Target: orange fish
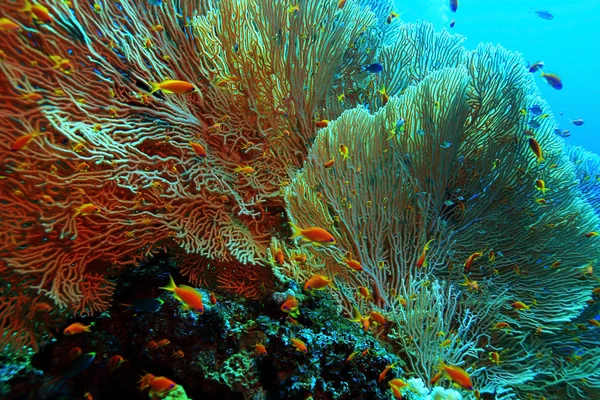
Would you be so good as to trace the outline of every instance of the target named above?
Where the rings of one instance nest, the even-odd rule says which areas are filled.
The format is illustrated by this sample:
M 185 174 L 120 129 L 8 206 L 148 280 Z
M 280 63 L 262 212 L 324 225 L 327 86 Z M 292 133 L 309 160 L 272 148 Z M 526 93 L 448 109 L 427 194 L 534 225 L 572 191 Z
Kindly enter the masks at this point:
M 177 359 L 183 358 L 185 355 L 183 351 L 181 350 L 177 350 L 179 351 L 175 351 L 172 356 L 173 357 Z
M 544 157 L 543 156 L 543 152 L 538 142 L 533 138 L 529 138 L 528 140 L 529 146 L 532 152 L 533 152 L 537 159 L 538 163 L 539 164 L 545 161 Z
M 109 371 L 112 371 L 120 367 L 123 362 L 125 361 L 122 356 L 118 355 L 113 355 L 115 356 L 111 357 L 107 365 Z
M 490 352 L 489 354 L 489 358 L 491 362 L 499 366 L 500 364 L 500 356 L 498 352 Z
M 380 325 L 385 326 L 387 322 L 384 316 L 380 313 L 376 311 L 371 311 L 369 315 L 370 319 L 374 321 Z
M 59 55 L 51 55 L 50 58 L 55 64 L 53 68 L 57 69 L 66 74 L 71 74 L 73 71 L 73 66 L 68 59 L 64 59 Z
M 402 400 L 403 398 L 400 388 L 397 386 L 392 384 L 391 381 L 387 383 L 388 384 L 393 395 L 396 400 Z
M 460 367 L 456 366 L 448 365 L 441 361 L 437 368 L 442 371 L 453 381 L 463 388 L 467 390 L 473 390 L 473 386 L 471 381 L 470 376 L 465 370 Z
M 194 142 L 190 141 L 189 144 L 190 146 L 196 154 L 197 155 L 200 157 L 205 157 L 208 155 L 207 154 L 204 147 L 199 143 Z
M 302 352 L 307 353 L 308 351 L 306 344 L 301 340 L 296 338 L 292 338 L 291 341 L 294 347 L 296 347 L 297 351 L 301 351 Z
M 328 169 L 332 167 L 334 165 L 335 161 L 334 159 L 330 159 L 329 161 L 325 162 L 323 166 L 324 166 L 324 168 Z
M 336 289 L 333 285 L 333 280 L 324 275 L 316 274 L 311 277 L 308 280 L 305 284 L 304 289 L 305 291 L 320 290 L 324 290 L 329 286 Z
M 149 395 L 152 399 L 156 397 L 161 398 L 169 392 L 176 388 L 177 384 L 171 380 L 165 377 L 154 377 L 148 384 L 150 388 Z
M 394 364 L 387 365 L 384 370 L 380 373 L 378 380 L 378 382 L 382 382 L 385 378 L 387 374 L 390 370 L 395 368 L 397 363 L 392 363 Z
M 342 9 L 345 5 L 347 0 L 339 0 L 338 3 L 338 9 Z
M 93 326 L 93 322 L 92 324 L 86 326 L 81 323 L 77 322 L 70 325 L 66 328 L 64 329 L 63 333 L 66 335 L 71 335 L 78 334 L 84 332 L 91 332 L 91 326 Z
M 322 120 L 315 123 L 317 124 L 315 124 L 317 128 L 323 128 L 328 126 L 329 120 L 324 119 Z
M 495 330 L 496 329 L 510 329 L 510 325 L 506 322 L 499 322 L 494 325 Z
M 250 166 L 245 166 L 243 167 L 239 165 L 235 168 L 234 173 L 251 174 L 252 174 L 256 171 Z
M 363 316 L 357 307 L 353 307 L 354 311 L 354 317 L 349 321 L 354 322 L 356 322 L 360 324 L 361 324 L 361 329 L 365 332 L 369 330 L 370 326 L 370 320 L 368 316 Z
M 436 384 L 442 376 L 444 372 L 440 371 L 434 375 L 430 381 L 430 383 L 432 386 Z
M 159 90 L 166 94 L 185 94 L 197 92 L 198 90 L 194 85 L 186 81 L 166 79 L 159 83 L 155 82 L 148 82 L 152 90 L 146 95 L 150 95 Z
M 162 347 L 170 344 L 170 340 L 166 338 L 163 339 L 157 342 L 157 347 Z
M 367 301 L 368 301 L 373 298 L 372 297 L 369 289 L 365 287 L 358 287 L 358 291 L 361 297 Z
M 22 99 L 27 101 L 38 102 L 42 100 L 43 100 L 43 96 L 41 94 L 33 92 L 29 93 L 27 93 L 22 95 Z
M 153 340 L 148 342 L 146 347 L 150 350 L 159 348 L 158 347 L 158 345 L 156 341 Z
M 302 241 L 309 242 L 315 246 L 326 245 L 332 245 L 336 244 L 335 238 L 327 231 L 319 227 L 312 227 L 305 229 L 303 229 L 292 223 L 290 223 L 293 233 L 291 239 L 301 238 Z
M 542 196 L 543 195 L 549 190 L 546 186 L 544 180 L 538 179 L 535 182 L 535 184 L 536 188 L 542 192 Z
M 82 349 L 79 347 L 73 347 L 68 353 L 67 358 L 68 356 L 68 361 L 70 362 L 79 357 L 82 353 Z
M 430 239 L 425 245 L 422 252 L 420 257 L 417 262 L 417 268 L 420 268 L 424 266 L 427 266 L 426 256 L 426 252 L 429 250 L 430 246 L 433 241 L 433 239 Z
M 48 9 L 42 5 L 37 3 L 33 5 L 27 0 L 25 2 L 25 7 L 18 11 L 25 12 L 29 12 L 36 21 L 40 21 L 44 23 L 49 24 L 53 22 Z
M 95 213 L 99 211 L 98 207 L 91 203 L 86 203 L 77 208 L 75 212 L 73 217 L 77 217 L 79 215 L 86 216 Z
M 36 136 L 37 136 L 37 133 L 30 133 L 21 136 L 14 141 L 11 147 L 12 152 L 13 151 L 17 151 L 21 150 L 30 143 L 31 140 Z
M 350 259 L 347 259 L 343 261 L 349 268 L 355 271 L 359 272 L 363 271 L 363 268 L 359 261 L 354 260 Z
M 529 310 L 530 308 L 531 307 L 527 305 L 521 301 L 518 301 L 511 303 L 511 305 L 514 309 L 521 310 Z
M 52 306 L 49 304 L 45 302 L 37 302 L 33 307 L 34 312 L 43 311 L 50 311 L 52 310 Z
M 305 264 L 307 260 L 307 256 L 304 254 L 298 254 L 293 257 L 293 261 L 298 263 L 301 264 Z
M 385 85 L 383 85 L 381 89 L 378 90 L 382 97 L 382 105 L 385 106 L 389 100 L 389 96 L 386 89 Z
M 255 348 L 256 352 L 262 355 L 267 355 L 267 351 L 265 346 L 263 344 L 257 343 L 255 346 Z
M 283 251 L 280 249 L 278 249 L 274 256 L 274 258 L 275 262 L 279 265 L 283 265 L 284 261 L 285 261 Z
M 340 144 L 339 149 L 340 154 L 343 156 L 343 160 L 350 159 L 349 155 L 349 150 L 344 144 Z
M 0 19 L 0 32 L 13 33 L 17 33 L 21 31 L 21 26 L 16 23 L 10 19 L 5 17 L 1 18 Z
M 299 304 L 296 298 L 292 295 L 288 295 L 286 301 L 282 304 L 280 308 L 282 312 L 288 313 L 292 313 L 298 309 Z
M 599 233 L 595 231 L 591 231 L 593 232 L 589 232 L 585 234 L 585 237 L 589 238 L 594 237 L 600 236 L 599 235 Z
M 468 273 L 470 270 L 472 266 L 472 263 L 478 258 L 482 256 L 483 252 L 478 252 L 471 254 L 467 259 L 464 264 L 464 273 Z
M 178 287 L 171 276 L 169 276 L 169 283 L 164 287 L 159 288 L 173 292 L 176 299 L 183 303 L 182 308 L 185 310 L 191 310 L 201 315 L 204 313 L 204 307 L 202 301 L 202 295 L 196 289 L 186 285 L 181 285 Z
M 216 305 L 217 304 L 217 300 L 215 295 L 212 291 L 210 294 L 210 302 L 212 305 Z

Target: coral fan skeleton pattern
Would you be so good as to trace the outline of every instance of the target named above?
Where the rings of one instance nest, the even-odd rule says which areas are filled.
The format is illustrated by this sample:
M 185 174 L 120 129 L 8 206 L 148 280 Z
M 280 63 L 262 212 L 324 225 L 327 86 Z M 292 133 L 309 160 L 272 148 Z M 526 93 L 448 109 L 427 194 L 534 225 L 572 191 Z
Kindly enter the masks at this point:
M 407 369 L 425 382 L 433 380 L 439 366 L 462 366 L 479 392 L 507 398 L 549 393 L 554 396 L 591 396 L 600 390 L 600 351 L 596 327 L 576 328 L 598 313 L 592 290 L 599 284 L 588 270 L 600 253 L 600 238 L 585 234 L 600 230 L 598 178 L 588 179 L 600 164 L 597 156 L 567 147 L 554 133 L 553 116 L 541 120 L 534 133 L 544 160 L 533 153 L 523 132 L 529 125 L 519 110 L 538 105 L 547 110 L 520 55 L 495 46 L 481 44 L 472 52 L 462 48 L 463 37 L 435 31 L 429 23 L 403 24 L 391 16 L 391 2 L 369 0 L 327 1 L 299 0 L 296 7 L 278 0 L 165 1 L 156 6 L 145 0 L 101 2 L 47 0 L 27 9 L 25 1 L 3 1 L 0 8 L 6 20 L 0 28 L 0 118 L 4 139 L 0 146 L 0 221 L 1 345 L 17 352 L 41 339 L 45 323 L 34 316 L 42 302 L 66 315 L 89 315 L 108 309 L 118 275 L 163 250 L 177 256 L 182 273 L 195 285 L 211 285 L 258 300 L 281 281 L 305 282 L 317 274 L 334 279 L 324 290 L 348 317 L 374 315 L 379 322 L 357 326 L 388 342 L 405 361 Z M 291 241 L 288 220 L 299 227 L 324 229 L 336 239 L 330 246 L 307 240 Z M 147 385 L 154 389 L 162 377 L 150 376 Z M 535 187 L 538 179 L 549 187 L 542 192 Z M 363 67 L 381 66 L 372 74 Z M 563 356 L 577 352 L 577 361 Z

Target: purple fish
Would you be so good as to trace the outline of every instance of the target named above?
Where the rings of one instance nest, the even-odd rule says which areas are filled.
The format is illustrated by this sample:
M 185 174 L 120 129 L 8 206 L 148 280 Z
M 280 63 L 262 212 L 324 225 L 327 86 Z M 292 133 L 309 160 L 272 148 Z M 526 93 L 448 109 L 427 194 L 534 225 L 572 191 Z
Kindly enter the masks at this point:
M 450 0 L 449 3 L 450 9 L 452 12 L 456 12 L 458 7 L 458 0 Z
M 378 63 L 374 63 L 366 66 L 362 66 L 362 71 L 368 71 L 366 72 L 377 74 L 383 71 L 383 65 L 382 65 Z
M 560 91 L 563 87 L 562 81 L 560 77 L 559 76 L 555 74 L 542 72 L 541 77 L 545 78 L 549 85 L 555 89 Z
M 534 12 L 541 18 L 547 20 L 552 20 L 554 17 L 549 11 L 545 10 L 537 10 L 533 9 Z

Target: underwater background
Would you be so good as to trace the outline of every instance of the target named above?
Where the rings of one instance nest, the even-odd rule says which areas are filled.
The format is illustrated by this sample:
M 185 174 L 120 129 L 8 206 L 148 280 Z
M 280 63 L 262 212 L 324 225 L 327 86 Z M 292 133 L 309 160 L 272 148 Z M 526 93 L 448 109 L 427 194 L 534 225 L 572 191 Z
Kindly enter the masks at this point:
M 597 2 L 587 0 L 576 0 L 567 2 L 558 0 L 510 0 L 499 2 L 481 0 L 461 1 L 460 13 L 453 14 L 444 0 L 427 0 L 405 1 L 396 0 L 396 5 L 402 12 L 402 19 L 408 21 L 426 20 L 432 22 L 440 29 L 448 27 L 453 18 L 457 23 L 451 31 L 466 36 L 466 48 L 473 48 L 480 42 L 491 42 L 521 53 L 527 62 L 544 61 L 549 70 L 562 76 L 565 86 L 561 91 L 555 91 L 542 80 L 537 80 L 541 95 L 549 103 L 561 129 L 570 129 L 572 135 L 566 141 L 600 154 L 599 120 L 597 115 L 598 103 L 596 99 L 600 98 L 600 78 L 594 55 L 598 52 L 598 45 L 595 39 L 600 18 Z M 546 20 L 537 16 L 533 10 L 549 10 L 553 16 L 553 20 Z M 585 125 L 571 129 L 570 119 L 584 118 Z
M 600 283 L 596 265 L 600 257 L 600 164 L 596 102 L 600 90 L 594 62 L 597 15 L 593 2 L 510 1 L 499 4 L 487 1 L 299 0 L 8 0 L 0 2 L 0 241 L 0 399 L 9 399 L 448 399 L 600 399 Z

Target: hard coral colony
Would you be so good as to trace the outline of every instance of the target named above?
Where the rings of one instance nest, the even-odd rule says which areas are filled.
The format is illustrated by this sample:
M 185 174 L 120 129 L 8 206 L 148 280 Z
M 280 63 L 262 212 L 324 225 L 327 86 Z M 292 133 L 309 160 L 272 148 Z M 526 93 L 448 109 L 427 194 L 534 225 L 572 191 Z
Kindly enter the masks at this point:
M 91 383 L 128 371 L 139 376 L 126 384 L 155 398 L 185 398 L 185 389 L 198 391 L 197 382 L 212 380 L 233 391 L 282 393 L 286 384 L 300 398 L 357 398 L 344 383 L 318 384 L 337 367 L 377 398 L 435 398 L 439 395 L 491 398 L 592 398 L 600 396 L 600 352 L 597 315 L 598 284 L 592 268 L 600 253 L 600 183 L 588 177 L 600 167 L 599 157 L 568 146 L 555 134 L 552 114 L 529 121 L 528 110 L 548 110 L 521 56 L 491 44 L 466 51 L 461 36 L 435 31 L 430 23 L 402 24 L 390 1 L 360 0 L 337 1 L 203 0 L 198 2 L 130 0 L 99 2 L 51 0 L 0 3 L 0 119 L 5 140 L 0 144 L 0 232 L 1 348 L 16 356 L 41 345 L 66 367 L 51 384 L 82 378 Z M 210 351 L 244 333 L 248 344 L 222 362 L 219 372 L 209 370 Z M 133 288 L 123 283 L 136 266 L 149 266 L 160 252 L 171 260 Z M 135 330 L 140 346 L 112 351 L 101 335 L 116 334 Z M 180 346 L 197 328 L 221 337 L 206 348 Z M 267 363 L 292 361 L 268 381 L 261 381 Z M 147 366 L 171 365 L 172 376 L 154 376 Z M 176 285 L 168 273 L 178 273 L 192 285 Z M 131 305 L 113 305 L 112 296 L 126 296 Z M 321 354 L 338 361 L 324 366 L 315 362 Z M 199 376 L 186 376 L 193 363 L 200 363 Z M 241 321 L 240 312 L 256 312 L 252 320 Z M 299 369 L 311 370 L 310 385 Z M 385 359 L 382 344 L 394 354 Z M 90 315 L 101 321 L 91 328 Z

